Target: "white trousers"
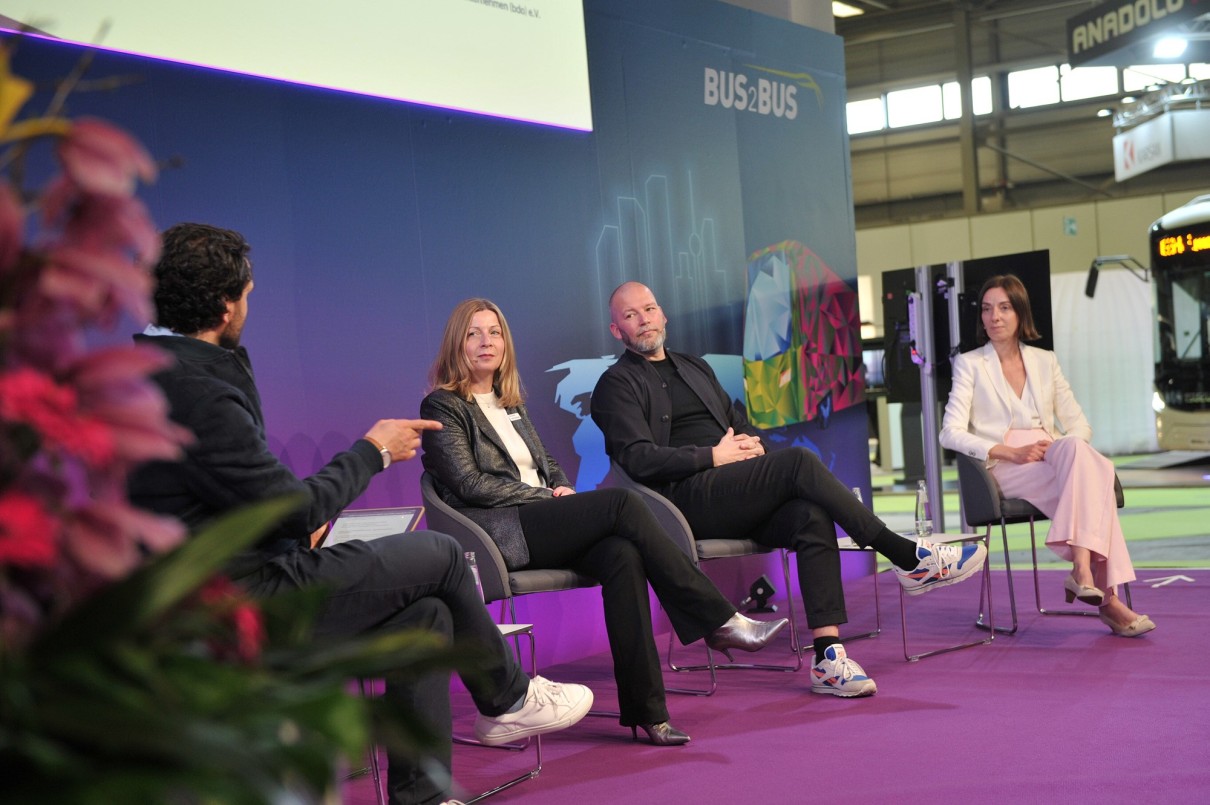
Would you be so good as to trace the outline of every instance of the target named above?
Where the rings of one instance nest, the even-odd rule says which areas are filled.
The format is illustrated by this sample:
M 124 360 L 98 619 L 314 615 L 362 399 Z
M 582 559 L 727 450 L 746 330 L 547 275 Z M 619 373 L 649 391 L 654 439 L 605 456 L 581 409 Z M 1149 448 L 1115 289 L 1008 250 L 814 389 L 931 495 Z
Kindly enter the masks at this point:
M 1043 461 L 1020 464 L 1001 461 L 991 468 L 1005 498 L 1023 498 L 1047 515 L 1051 522 L 1045 543 L 1057 554 L 1069 562 L 1072 558 L 1071 545 L 1086 548 L 1092 553 L 1092 568 L 1095 586 L 1107 590 L 1136 578 L 1120 525 L 1114 489 L 1115 472 L 1112 463 L 1085 441 L 1073 437 L 1063 437 L 1050 444 Z M 1044 432 L 1038 431 L 1040 438 L 1048 438 Z

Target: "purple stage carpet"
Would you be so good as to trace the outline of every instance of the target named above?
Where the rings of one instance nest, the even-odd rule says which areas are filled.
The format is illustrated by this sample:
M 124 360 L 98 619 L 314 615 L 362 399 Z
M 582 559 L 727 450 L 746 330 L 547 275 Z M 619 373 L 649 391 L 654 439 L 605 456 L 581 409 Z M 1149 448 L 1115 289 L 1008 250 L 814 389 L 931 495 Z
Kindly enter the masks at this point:
M 1149 571 L 1141 580 L 1182 573 L 1194 582 L 1179 580 L 1157 588 L 1138 582 L 1132 585 L 1136 610 L 1151 615 L 1159 628 L 1140 639 L 1118 638 L 1093 617 L 1044 617 L 1036 613 L 1030 573 L 1015 573 L 1020 623 L 1019 633 L 982 645 L 909 663 L 904 661 L 897 584 L 891 573 L 880 574 L 882 635 L 846 644 L 849 652 L 879 684 L 878 694 L 864 700 L 810 694 L 809 665 L 797 673 L 722 670 L 717 694 L 709 698 L 669 695 L 672 722 L 694 738 L 689 745 L 664 749 L 637 742 L 611 718 L 593 717 L 545 739 L 542 774 L 488 800 L 492 805 L 635 803 L 944 802 L 1034 803 L 1125 802 L 1205 803 L 1210 800 L 1210 663 L 1206 613 L 1210 605 L 1210 571 Z M 972 638 L 979 584 L 972 581 L 907 601 L 912 652 Z M 521 772 L 535 755 L 474 747 L 456 747 L 454 773 L 467 798 Z M 617 707 L 608 654 L 539 671 L 552 679 L 586 683 L 594 689 L 598 709 Z M 851 627 L 864 630 L 873 618 L 872 585 L 851 581 L 848 592 Z M 1062 607 L 1062 571 L 1042 574 L 1043 606 Z M 368 778 L 346 783 L 345 802 L 357 805 L 375 802 Z M 474 713 L 465 694 L 455 695 L 456 723 L 467 732 Z M 664 673 L 667 685 L 704 683 L 707 675 Z M 1008 621 L 1006 589 L 996 587 L 996 624 Z M 756 656 L 780 661 L 789 654 L 788 639 Z M 677 659 L 695 661 L 704 651 L 680 648 Z M 538 633 L 537 640 L 558 640 L 558 635 Z

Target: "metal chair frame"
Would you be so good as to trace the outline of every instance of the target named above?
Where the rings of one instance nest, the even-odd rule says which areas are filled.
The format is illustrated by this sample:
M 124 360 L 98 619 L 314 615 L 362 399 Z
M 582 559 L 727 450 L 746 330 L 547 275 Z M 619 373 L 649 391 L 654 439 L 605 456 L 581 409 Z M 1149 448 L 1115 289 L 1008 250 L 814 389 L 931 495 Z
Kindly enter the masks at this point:
M 706 645 L 706 664 L 678 665 L 672 660 L 676 636 L 670 632 L 667 663 L 670 670 L 677 672 L 709 671 L 711 684 L 706 688 L 667 688 L 671 692 L 710 697 L 717 689 L 717 669 L 739 669 L 796 672 L 802 668 L 804 651 L 799 633 L 789 566 L 790 550 L 766 547 L 748 539 L 721 539 L 695 540 L 691 528 L 678 508 L 664 496 L 631 478 L 616 462 L 611 462 L 613 474 L 619 486 L 632 490 L 641 495 L 666 532 L 696 564 L 720 559 L 779 552 L 783 578 L 787 594 L 787 604 L 793 662 L 789 664 L 715 662 L 713 651 Z M 874 630 L 846 638 L 852 640 L 876 636 L 881 630 L 877 582 L 877 554 L 875 558 L 874 586 L 876 623 Z M 841 550 L 868 550 L 854 544 L 841 546 Z
M 1019 626 L 1007 536 L 1007 524 L 1029 523 L 1032 565 L 1036 608 L 1039 614 L 1049 616 L 1096 616 L 1096 609 L 1046 609 L 1041 601 L 1035 522 L 1048 520 L 1046 515 L 1024 499 L 1004 498 L 994 477 L 983 462 L 961 454 L 956 454 L 956 462 L 964 521 L 972 528 L 984 527 L 990 550 L 990 535 L 992 526 L 998 522 L 1001 529 L 1002 547 L 1006 568 L 1012 625 L 995 627 L 983 622 L 982 612 L 976 622 L 977 626 L 1008 635 L 1016 634 Z M 1118 509 L 1124 507 L 1124 495 L 1120 481 L 1115 474 L 1115 496 Z M 1123 585 L 1127 606 L 1133 606 L 1129 583 Z
M 987 604 L 986 609 L 987 622 L 992 632 L 985 638 L 969 641 L 912 654 L 909 647 L 907 616 L 907 596 L 902 587 L 899 588 L 902 637 L 904 657 L 908 662 L 914 662 L 927 657 L 950 652 L 969 647 L 992 643 L 995 637 L 994 617 L 992 612 L 990 562 L 989 554 L 985 556 L 982 572 L 979 621 L 984 617 L 984 600 Z M 936 544 L 948 544 L 978 542 L 988 546 L 988 535 L 979 535 L 967 534 L 951 536 L 933 534 L 929 539 Z
M 532 742 L 535 748 L 536 756 L 534 767 L 465 801 L 465 805 L 472 805 L 495 794 L 538 776 L 542 769 L 542 755 L 541 734 L 520 742 L 505 744 L 488 748 L 522 751 Z M 536 666 L 536 642 L 532 624 L 514 624 L 499 624 L 499 629 L 504 637 L 511 637 L 518 641 L 523 636 L 528 637 L 531 668 Z M 373 781 L 377 805 L 386 805 L 386 799 L 382 783 L 381 765 L 376 747 L 372 749 L 369 756 L 370 772 Z M 454 736 L 454 742 L 466 745 L 487 746 L 474 739 Z M 369 696 L 365 679 L 359 679 L 359 686 L 362 696 Z M 363 768 L 358 774 L 366 772 Z
M 500 620 L 509 623 L 516 623 L 515 598 L 522 595 L 594 587 L 599 585 L 596 580 L 569 569 L 508 570 L 496 544 L 480 526 L 442 500 L 436 491 L 432 476 L 426 472 L 421 475 L 421 489 L 429 527 L 452 536 L 466 552 L 475 552 L 485 605 L 500 600 Z
M 529 638 L 530 674 L 537 674 L 535 643 L 532 624 L 516 624 L 515 598 L 521 595 L 594 587 L 599 585 L 595 580 L 569 569 L 509 570 L 496 544 L 480 526 L 442 500 L 437 493 L 432 476 L 426 472 L 421 475 L 421 491 L 429 527 L 447 534 L 455 539 L 466 552 L 474 552 L 485 605 L 500 601 L 500 630 L 506 638 L 513 638 L 518 657 L 522 657 L 520 639 L 523 635 Z M 533 739 L 537 749 L 537 764 L 535 768 L 467 801 L 468 805 L 537 776 L 542 768 L 540 735 Z M 502 745 L 488 748 L 521 751 L 528 748 L 531 738 L 521 742 Z M 475 739 L 456 735 L 453 741 L 465 745 L 484 745 Z M 617 712 L 591 711 L 588 715 L 617 717 Z

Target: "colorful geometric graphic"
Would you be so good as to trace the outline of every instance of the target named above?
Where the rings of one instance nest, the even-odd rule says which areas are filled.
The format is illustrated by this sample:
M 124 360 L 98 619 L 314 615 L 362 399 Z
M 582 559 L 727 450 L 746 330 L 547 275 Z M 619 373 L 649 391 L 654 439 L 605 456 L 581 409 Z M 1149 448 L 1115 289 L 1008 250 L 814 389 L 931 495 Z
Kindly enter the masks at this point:
M 865 400 L 857 296 L 819 257 L 801 243 L 789 240 L 761 249 L 749 257 L 747 266 L 748 294 L 745 312 L 743 358 L 745 394 L 750 422 L 766 429 L 821 418 L 825 426 L 831 413 Z

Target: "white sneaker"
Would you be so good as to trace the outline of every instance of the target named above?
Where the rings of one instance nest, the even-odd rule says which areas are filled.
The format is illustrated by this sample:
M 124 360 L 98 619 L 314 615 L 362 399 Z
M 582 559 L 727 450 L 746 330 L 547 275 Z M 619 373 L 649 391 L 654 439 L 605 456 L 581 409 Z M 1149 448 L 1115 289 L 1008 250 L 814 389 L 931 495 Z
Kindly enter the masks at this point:
M 910 571 L 894 568 L 905 593 L 911 596 L 919 595 L 932 589 L 958 583 L 983 566 L 986 555 L 986 548 L 982 543 L 936 544 L 920 538 L 917 543 L 916 554 L 919 561 L 918 565 Z
M 812 667 L 812 692 L 827 694 L 843 697 L 859 697 L 873 695 L 877 690 L 874 680 L 867 676 L 862 668 L 856 661 L 848 659 L 843 644 L 834 644 L 825 648 L 824 659 Z
M 576 723 L 586 715 L 592 705 L 594 697 L 590 689 L 582 685 L 554 683 L 540 676 L 533 676 L 524 703 L 518 711 L 491 717 L 479 713 L 474 726 L 474 731 L 478 740 L 487 745 L 493 746 L 535 735 L 562 730 Z

